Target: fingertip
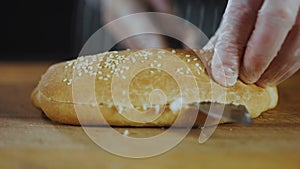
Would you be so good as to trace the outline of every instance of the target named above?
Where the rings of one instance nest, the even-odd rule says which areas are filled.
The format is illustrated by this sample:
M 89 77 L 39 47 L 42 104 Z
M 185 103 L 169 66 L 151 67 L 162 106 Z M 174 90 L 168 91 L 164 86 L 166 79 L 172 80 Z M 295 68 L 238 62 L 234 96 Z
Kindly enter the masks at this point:
M 257 82 L 258 80 L 259 79 L 255 77 L 254 73 L 252 73 L 243 68 L 242 68 L 240 72 L 240 76 L 239 76 L 242 81 L 247 84 L 253 84 Z
M 253 82 L 244 74 L 240 74 L 240 77 L 241 81 L 247 84 L 253 84 Z
M 234 77 L 230 77 L 226 78 L 226 82 L 225 87 L 230 87 L 234 86 L 237 82 L 237 78 L 235 75 Z
M 269 83 L 268 81 L 264 79 L 261 79 L 257 81 L 256 84 L 258 86 L 264 88 L 271 85 Z
M 238 60 L 233 57 L 229 60 L 228 57 L 226 60 L 226 56 L 234 56 L 227 53 L 222 51 L 223 50 L 216 48 L 212 60 L 211 68 L 213 80 L 215 81 L 219 84 L 225 87 L 230 87 L 235 85 L 237 81 L 238 75 L 238 64 L 239 66 Z
M 226 66 L 220 66 L 222 67 L 214 66 L 212 68 L 212 74 L 213 80 L 222 86 L 226 87 L 230 87 L 234 86 L 237 82 L 238 75 L 237 74 L 233 69 Z
M 230 87 L 234 86 L 237 82 L 237 77 L 235 76 L 228 76 L 216 73 L 213 73 L 213 79 L 214 81 L 222 86 L 226 87 Z

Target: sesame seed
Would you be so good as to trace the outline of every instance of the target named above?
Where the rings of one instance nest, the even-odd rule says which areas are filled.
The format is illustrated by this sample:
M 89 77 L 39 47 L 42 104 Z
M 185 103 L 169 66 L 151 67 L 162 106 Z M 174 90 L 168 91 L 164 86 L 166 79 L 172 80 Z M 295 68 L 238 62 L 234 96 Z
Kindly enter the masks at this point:
M 147 110 L 148 106 L 147 108 L 147 105 L 144 104 L 143 106 L 143 110 Z
M 128 136 L 129 135 L 129 131 L 126 129 L 123 133 L 124 136 Z
M 209 66 L 210 66 L 212 62 L 210 59 L 207 63 L 208 65 Z
M 157 104 L 155 106 L 155 113 L 158 114 L 160 110 L 160 106 L 161 105 Z
M 73 62 L 68 61 L 67 64 L 68 66 L 72 66 L 73 64 Z
M 97 74 L 92 71 L 89 71 L 88 75 L 89 73 L 89 76 L 93 76 Z
M 108 106 L 108 108 L 112 108 L 113 104 L 111 103 L 109 103 Z
M 134 64 L 136 61 L 136 60 L 133 56 L 131 59 Z
M 67 85 L 71 85 L 73 80 L 71 79 L 69 79 Z
M 172 53 L 176 53 L 176 52 L 173 48 Z
M 187 54 L 187 55 L 184 56 L 189 57 L 191 56 Z
M 126 70 L 129 70 L 131 68 L 129 67 L 125 67 Z
M 121 106 L 117 107 L 119 108 L 118 111 L 119 114 L 122 114 L 123 112 L 123 107 Z

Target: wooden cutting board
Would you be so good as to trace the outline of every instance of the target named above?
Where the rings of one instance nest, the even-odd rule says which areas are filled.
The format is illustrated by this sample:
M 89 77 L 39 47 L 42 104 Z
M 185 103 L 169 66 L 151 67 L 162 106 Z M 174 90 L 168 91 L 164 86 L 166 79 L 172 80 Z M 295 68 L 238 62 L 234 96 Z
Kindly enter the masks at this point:
M 198 139 L 201 129 L 193 129 L 183 141 L 170 151 L 155 157 L 143 159 L 132 159 L 120 157 L 107 152 L 99 147 L 89 139 L 81 127 L 57 124 L 47 119 L 42 112 L 36 109 L 31 105 L 30 98 L 30 94 L 40 78 L 41 74 L 45 72 L 50 63 L 0 63 L 0 168 L 117 168 L 131 168 L 135 169 L 146 168 L 171 168 L 175 169 L 190 168 L 268 168 L 272 169 L 277 168 L 300 168 L 300 72 L 279 86 L 280 101 L 276 109 L 265 112 L 259 117 L 255 119 L 253 127 L 243 127 L 236 124 L 228 124 L 220 125 L 210 139 L 203 144 L 198 144 Z M 135 137 L 148 136 L 158 134 L 166 129 L 157 128 L 127 128 L 130 134 Z M 107 132 L 106 128 L 97 127 L 97 132 Z M 126 128 L 117 128 L 118 131 L 123 132 Z

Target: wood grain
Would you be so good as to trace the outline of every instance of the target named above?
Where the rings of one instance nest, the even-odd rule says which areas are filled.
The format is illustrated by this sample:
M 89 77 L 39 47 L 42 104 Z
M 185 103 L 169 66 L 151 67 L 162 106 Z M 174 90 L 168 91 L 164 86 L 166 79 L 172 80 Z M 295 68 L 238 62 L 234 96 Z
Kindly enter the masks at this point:
M 255 119 L 253 127 L 243 127 L 236 124 L 230 124 L 220 125 L 210 139 L 203 144 L 198 144 L 198 139 L 201 129 L 193 129 L 185 139 L 177 146 L 170 151 L 161 155 L 155 157 L 143 159 L 132 159 L 119 157 L 109 153 L 99 147 L 89 139 L 81 127 L 64 125 L 53 123 L 44 116 L 42 112 L 36 109 L 31 105 L 30 98 L 30 94 L 37 83 L 42 73 L 46 70 L 50 63 L 0 63 L 0 168 L 134 168 L 171 168 L 175 169 L 188 168 L 293 168 L 299 168 L 300 152 L 300 72 L 279 86 L 280 100 L 279 104 L 275 109 L 265 112 L 259 117 Z M 128 128 L 131 137 L 147 137 L 164 131 L 164 129 L 156 128 Z M 92 130 L 99 133 L 107 131 L 107 128 L 96 127 Z M 126 128 L 117 128 L 118 132 L 123 132 Z

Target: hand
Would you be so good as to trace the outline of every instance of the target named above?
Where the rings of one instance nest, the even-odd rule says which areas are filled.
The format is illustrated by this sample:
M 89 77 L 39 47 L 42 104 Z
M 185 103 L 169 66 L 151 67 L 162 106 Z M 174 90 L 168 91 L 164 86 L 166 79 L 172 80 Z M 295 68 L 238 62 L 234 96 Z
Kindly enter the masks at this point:
M 142 1 L 138 0 L 102 0 L 101 3 L 102 9 L 102 13 L 101 15 L 106 23 L 110 22 L 118 18 L 135 13 L 140 12 L 146 12 L 150 10 L 148 9 L 158 12 L 172 13 L 171 5 L 170 4 L 170 0 L 146 0 Z M 129 48 L 137 49 L 150 48 L 167 48 L 168 46 L 166 39 L 162 36 L 158 35 L 151 35 L 142 35 L 131 37 L 123 41 L 123 45 Z M 152 30 L 156 30 L 160 29 L 153 23 L 156 22 L 148 18 L 142 18 L 138 18 L 130 23 L 122 24 L 122 32 L 118 28 L 109 30 L 116 38 L 121 37 L 125 34 L 133 30 L 136 32 L 143 32 L 145 27 L 153 27 Z
M 206 46 L 206 48 L 215 48 L 215 52 L 211 63 L 212 75 L 215 81 L 224 86 L 233 86 L 236 82 L 238 77 L 246 83 L 252 84 L 255 83 L 261 86 L 271 86 L 276 85 L 288 78 L 300 68 L 300 11 L 299 13 L 300 0 L 229 0 L 221 25 L 215 35 Z

